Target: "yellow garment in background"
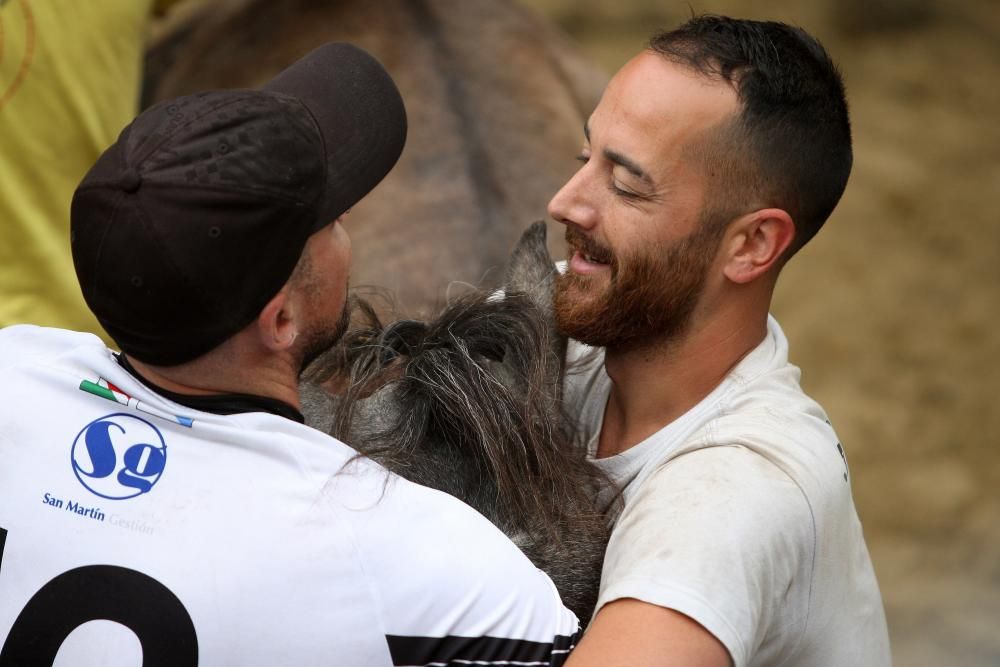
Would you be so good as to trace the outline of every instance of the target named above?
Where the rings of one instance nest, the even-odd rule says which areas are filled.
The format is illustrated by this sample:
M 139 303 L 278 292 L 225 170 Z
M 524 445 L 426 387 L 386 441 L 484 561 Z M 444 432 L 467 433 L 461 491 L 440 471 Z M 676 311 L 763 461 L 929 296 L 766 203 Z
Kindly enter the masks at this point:
M 97 333 L 110 342 L 83 301 L 72 263 L 69 234 L 69 212 L 73 191 L 88 169 L 138 112 L 143 48 L 153 0 L 0 0 L 0 327 L 23 322 Z

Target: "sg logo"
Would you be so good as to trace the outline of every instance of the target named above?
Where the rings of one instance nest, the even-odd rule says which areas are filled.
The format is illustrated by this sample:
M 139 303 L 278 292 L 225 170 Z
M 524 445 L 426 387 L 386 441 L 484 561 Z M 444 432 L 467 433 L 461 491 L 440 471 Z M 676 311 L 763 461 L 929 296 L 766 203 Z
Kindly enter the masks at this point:
M 77 435 L 72 448 L 72 463 L 74 472 L 81 483 L 93 493 L 101 497 L 114 500 L 131 498 L 148 492 L 159 479 L 165 467 L 167 447 L 159 431 L 151 423 L 132 415 L 120 413 L 106 416 L 91 422 Z

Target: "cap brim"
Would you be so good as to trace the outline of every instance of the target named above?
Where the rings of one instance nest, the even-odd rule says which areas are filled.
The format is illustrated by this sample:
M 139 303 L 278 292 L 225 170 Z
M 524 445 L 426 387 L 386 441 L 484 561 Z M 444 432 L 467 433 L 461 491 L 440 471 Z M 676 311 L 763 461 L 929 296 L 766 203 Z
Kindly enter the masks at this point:
M 346 43 L 330 43 L 316 49 L 273 78 L 261 89 L 295 97 L 309 110 L 316 122 L 322 136 L 327 157 L 327 191 L 318 226 L 334 220 L 370 192 L 395 165 L 406 142 L 407 122 L 403 101 L 394 83 L 380 63 L 364 50 Z

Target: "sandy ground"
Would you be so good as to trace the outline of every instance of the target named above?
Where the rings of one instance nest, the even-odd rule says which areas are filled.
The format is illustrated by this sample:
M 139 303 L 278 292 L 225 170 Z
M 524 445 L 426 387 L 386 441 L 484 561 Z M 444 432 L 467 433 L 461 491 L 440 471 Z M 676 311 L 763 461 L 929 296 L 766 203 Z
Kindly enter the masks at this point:
M 825 229 L 786 269 L 773 307 L 792 343 L 793 360 L 803 368 L 803 385 L 825 405 L 848 451 L 855 497 L 886 602 L 895 663 L 907 667 L 1000 665 L 1000 411 L 996 406 L 1000 355 L 1000 221 L 993 198 L 1000 190 L 1000 3 L 983 0 L 934 5 L 917 0 L 882 0 L 803 3 L 778 0 L 765 4 L 734 0 L 690 3 L 694 10 L 798 23 L 823 39 L 844 72 L 852 107 L 856 164 L 844 199 Z M 641 47 L 651 28 L 674 26 L 691 13 L 687 3 L 658 1 L 524 0 L 557 20 L 610 73 Z

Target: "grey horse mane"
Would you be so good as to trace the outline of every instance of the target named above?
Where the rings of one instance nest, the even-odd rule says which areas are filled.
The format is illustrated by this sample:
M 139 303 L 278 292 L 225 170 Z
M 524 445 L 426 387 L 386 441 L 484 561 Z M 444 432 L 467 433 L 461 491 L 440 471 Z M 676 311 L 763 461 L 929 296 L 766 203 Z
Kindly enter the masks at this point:
M 453 495 L 480 512 L 513 540 L 535 565 L 550 575 L 568 607 L 586 620 L 594 608 L 612 508 L 598 499 L 609 483 L 575 443 L 573 429 L 561 406 L 566 342 L 556 331 L 551 307 L 555 268 L 545 247 L 545 224 L 535 223 L 524 233 L 507 266 L 505 294 L 474 291 L 454 299 L 437 317 L 428 321 L 405 319 L 384 324 L 368 301 L 353 298 L 352 328 L 337 345 L 314 362 L 303 377 L 303 408 L 308 420 L 400 476 Z
M 353 306 L 365 325 L 348 333 L 339 345 L 317 362 L 308 380 L 320 384 L 338 377 L 351 380 L 337 401 L 331 433 L 402 476 L 452 493 L 457 477 L 464 478 L 476 499 L 488 505 L 502 501 L 510 504 L 504 511 L 522 517 L 551 515 L 554 510 L 578 511 L 582 494 L 594 494 L 603 480 L 582 457 L 567 458 L 565 446 L 573 441 L 573 432 L 559 405 L 561 377 L 551 377 L 552 335 L 546 317 L 525 293 L 513 293 L 502 296 L 474 293 L 458 297 L 434 321 L 400 320 L 384 326 L 369 302 L 355 298 Z M 407 408 L 387 411 L 377 392 L 391 392 L 392 401 Z M 366 419 L 358 420 L 359 404 L 374 397 L 376 401 Z M 559 525 L 543 526 L 554 541 L 562 540 Z M 442 469 L 441 462 L 449 459 L 462 464 L 462 471 Z M 495 480 L 495 489 L 483 484 L 477 491 L 475 478 Z M 580 475 L 592 482 L 588 489 L 579 487 Z M 546 489 L 525 482 L 545 480 Z

